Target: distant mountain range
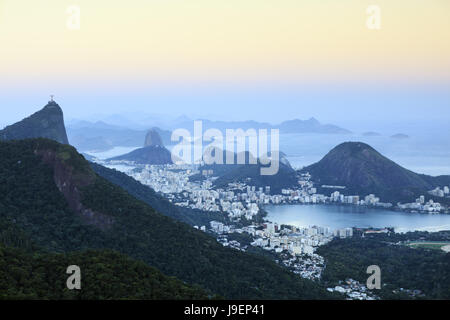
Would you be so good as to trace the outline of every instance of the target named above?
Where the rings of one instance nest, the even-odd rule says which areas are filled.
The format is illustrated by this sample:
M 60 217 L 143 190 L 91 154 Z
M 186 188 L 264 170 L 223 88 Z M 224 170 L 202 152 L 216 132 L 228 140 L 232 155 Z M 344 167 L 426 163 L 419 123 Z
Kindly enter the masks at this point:
M 310 118 L 309 120 L 301 120 L 297 119 L 289 121 L 282 122 L 279 126 L 281 133 L 314 133 L 335 134 L 348 134 L 353 133 L 346 129 L 341 128 L 335 125 L 329 124 L 322 124 L 314 118 Z
M 63 144 L 69 144 L 64 122 L 63 111 L 57 103 L 53 101 L 49 101 L 47 105 L 41 110 L 26 118 L 21 121 L 6 127 L 2 130 L 0 130 L 0 140 L 18 140 L 28 138 L 35 138 L 42 137 L 51 139 L 59 142 Z
M 370 131 L 368 132 L 364 132 L 362 135 L 366 137 L 368 137 L 381 136 L 381 134 L 377 132 L 374 132 Z
M 391 136 L 391 138 L 400 140 L 403 139 L 408 139 L 409 137 L 408 135 L 399 133 L 400 134 L 395 134 Z
M 71 121 L 67 127 L 68 134 L 73 145 L 80 151 L 105 151 L 117 146 L 135 147 L 140 145 L 149 131 L 138 129 L 113 125 L 100 121 L 95 123 L 86 121 Z M 322 124 L 313 117 L 308 120 L 292 120 L 283 122 L 278 125 L 272 125 L 267 123 L 252 121 L 244 121 L 234 122 L 202 120 L 204 130 L 211 128 L 215 128 L 225 133 L 225 129 L 236 129 L 240 128 L 246 130 L 251 128 L 256 129 L 279 129 L 281 134 L 298 133 L 337 134 L 350 134 L 350 131 L 331 124 Z M 171 130 L 154 127 L 150 130 L 156 131 L 160 136 L 164 145 L 168 146 L 175 144 L 171 140 Z M 181 128 L 189 130 L 193 130 L 193 121 L 185 117 L 181 117 L 172 129 Z
M 308 172 L 312 175 L 312 179 L 319 185 L 346 186 L 345 192 L 350 194 L 363 195 L 374 193 L 379 196 L 385 201 L 414 201 L 416 197 L 437 186 L 448 185 L 450 182 L 450 176 L 442 176 L 434 177 L 422 174 L 418 174 L 404 168 L 392 161 L 382 155 L 370 146 L 361 142 L 345 142 L 335 147 L 322 159 L 318 162 L 302 169 L 301 172 Z
M 275 125 L 268 123 L 253 121 L 212 121 L 204 119 L 200 119 L 203 125 L 203 130 L 214 128 L 225 132 L 226 129 L 238 129 L 240 128 L 244 130 L 251 129 L 279 129 L 281 134 L 298 133 L 336 134 L 350 134 L 350 131 L 331 124 L 321 124 L 316 118 L 311 118 L 307 120 L 302 120 L 296 119 L 282 122 L 282 123 Z M 180 128 L 185 128 L 189 130 L 193 127 L 193 122 L 192 120 L 186 121 L 179 124 Z

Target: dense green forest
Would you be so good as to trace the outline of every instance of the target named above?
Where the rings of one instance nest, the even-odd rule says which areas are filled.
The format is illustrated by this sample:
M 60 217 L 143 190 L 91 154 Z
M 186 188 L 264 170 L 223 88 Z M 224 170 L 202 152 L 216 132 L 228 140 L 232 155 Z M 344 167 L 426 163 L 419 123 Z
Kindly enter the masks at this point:
M 314 282 L 303 279 L 283 269 L 267 258 L 223 247 L 212 237 L 185 224 L 158 213 L 146 203 L 138 200 L 122 189 L 94 173 L 85 159 L 72 148 L 46 139 L 34 139 L 0 143 L 0 223 L 6 226 L 1 233 L 2 241 L 9 244 L 22 243 L 28 248 L 38 246 L 50 252 L 63 253 L 91 249 L 111 249 L 155 267 L 167 275 L 174 276 L 191 285 L 199 285 L 210 294 L 217 294 L 227 298 L 240 299 L 315 299 L 335 297 Z M 59 182 L 62 188 L 68 185 L 80 195 L 80 206 L 90 210 L 77 212 L 70 208 L 68 200 L 58 189 L 54 179 L 66 179 Z M 98 215 L 106 216 L 112 223 L 100 227 L 88 219 Z M 51 164 L 45 163 L 41 157 L 56 155 L 55 162 Z M 74 196 L 70 201 L 78 200 Z
M 207 294 L 202 289 L 191 287 L 172 277 L 165 276 L 154 268 L 140 261 L 135 261 L 114 251 L 86 251 L 67 254 L 57 254 L 45 253 L 35 254 L 16 248 L 6 247 L 0 243 L 0 299 L 153 299 L 161 300 L 170 299 L 208 299 Z M 71 265 L 78 265 L 81 270 L 81 289 L 69 290 L 66 285 L 67 278 L 71 275 L 66 273 L 67 267 Z
M 450 254 L 440 250 L 423 249 L 419 248 L 415 249 L 406 246 L 404 242 L 408 240 L 448 241 L 450 232 L 431 233 L 421 232 L 402 234 L 376 234 L 363 237 L 357 236 L 345 239 L 336 239 L 318 249 L 317 253 L 325 258 L 326 267 L 324 271 L 322 281 L 328 286 L 338 284 L 339 280 L 350 278 L 366 283 L 369 276 L 366 272 L 367 267 L 371 265 L 378 265 L 381 270 L 382 289 L 374 291 L 382 298 L 389 299 L 409 298 L 404 295 L 394 294 L 393 291 L 402 288 L 412 290 L 420 290 L 425 294 L 424 298 L 431 299 L 450 299 Z

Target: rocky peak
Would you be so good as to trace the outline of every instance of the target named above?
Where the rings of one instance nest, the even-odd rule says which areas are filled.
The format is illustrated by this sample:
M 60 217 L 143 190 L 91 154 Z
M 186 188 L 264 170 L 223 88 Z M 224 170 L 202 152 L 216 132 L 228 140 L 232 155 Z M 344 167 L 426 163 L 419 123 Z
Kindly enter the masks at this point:
M 51 139 L 63 144 L 69 144 L 64 122 L 63 112 L 59 105 L 54 101 L 52 100 L 39 111 L 17 123 L 6 127 L 0 131 L 0 140 L 18 140 L 34 138 L 46 138 Z
M 150 129 L 147 134 L 145 140 L 144 147 L 155 146 L 159 146 L 163 147 L 164 146 L 160 135 L 159 134 L 156 130 L 157 129 Z

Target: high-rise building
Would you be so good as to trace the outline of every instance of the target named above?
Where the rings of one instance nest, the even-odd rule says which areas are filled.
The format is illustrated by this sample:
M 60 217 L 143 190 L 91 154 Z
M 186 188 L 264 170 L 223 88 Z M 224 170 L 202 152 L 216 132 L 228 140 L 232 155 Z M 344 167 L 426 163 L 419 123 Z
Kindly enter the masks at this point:
M 345 229 L 346 235 L 345 233 L 346 237 L 352 237 L 353 235 L 353 228 L 347 228 Z

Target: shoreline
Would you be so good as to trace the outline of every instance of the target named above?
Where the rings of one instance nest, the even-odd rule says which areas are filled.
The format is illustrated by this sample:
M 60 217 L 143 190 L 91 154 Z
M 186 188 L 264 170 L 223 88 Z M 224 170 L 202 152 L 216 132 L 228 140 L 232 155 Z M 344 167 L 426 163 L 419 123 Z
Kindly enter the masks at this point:
M 395 207 L 386 208 L 379 206 L 359 205 L 343 203 L 311 203 L 291 202 L 287 202 L 285 203 L 281 203 L 277 204 L 273 203 L 267 205 L 263 205 L 263 209 L 267 206 L 273 206 L 292 205 L 296 205 L 315 206 L 319 205 L 334 206 L 338 206 L 358 208 L 365 208 L 379 210 L 383 210 L 397 212 L 413 213 L 439 215 L 449 215 L 450 211 L 448 210 L 439 213 L 435 212 L 431 212 L 412 210 L 405 210 Z
M 410 213 L 424 215 L 449 215 L 446 213 L 437 213 L 415 212 L 410 212 L 403 210 L 396 210 L 388 208 L 381 208 L 373 206 L 365 206 L 349 204 L 335 203 L 318 203 L 314 204 L 308 203 L 281 203 L 279 204 L 266 204 L 261 208 L 266 212 L 265 219 L 268 222 L 274 223 L 274 221 L 270 221 L 268 217 L 270 213 L 267 209 L 268 206 L 272 206 L 276 207 L 281 206 L 292 206 L 296 205 L 313 206 L 330 206 L 345 207 L 354 208 L 382 210 L 389 211 L 395 213 L 401 212 L 402 213 Z M 430 232 L 450 231 L 450 223 L 444 225 L 438 226 L 434 226 L 420 227 L 413 229 L 411 229 L 404 227 L 387 226 L 381 227 L 366 227 L 348 226 L 347 228 L 379 229 L 393 229 L 395 233 L 403 233 L 419 231 Z M 283 224 L 290 225 L 286 223 L 281 223 L 275 222 L 279 224 Z M 334 229 L 341 229 L 339 228 L 331 228 Z

